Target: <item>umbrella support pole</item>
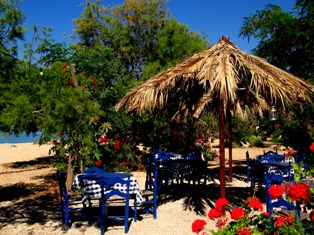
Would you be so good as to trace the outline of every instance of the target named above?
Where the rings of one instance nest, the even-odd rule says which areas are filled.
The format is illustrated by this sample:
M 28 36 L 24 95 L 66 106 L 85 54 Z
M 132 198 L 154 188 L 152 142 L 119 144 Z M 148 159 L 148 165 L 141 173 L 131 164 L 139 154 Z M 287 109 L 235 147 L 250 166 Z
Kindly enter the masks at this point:
M 225 137 L 224 124 L 224 104 L 222 99 L 219 103 L 219 137 L 220 161 L 220 198 L 225 198 L 225 150 L 224 141 Z M 224 217 L 225 213 L 225 208 L 222 208 L 222 214 Z
M 232 167 L 232 123 L 230 110 L 228 108 L 227 114 L 228 130 L 228 137 L 229 153 L 229 182 L 232 182 L 232 178 L 233 174 L 232 169 L 233 165 Z

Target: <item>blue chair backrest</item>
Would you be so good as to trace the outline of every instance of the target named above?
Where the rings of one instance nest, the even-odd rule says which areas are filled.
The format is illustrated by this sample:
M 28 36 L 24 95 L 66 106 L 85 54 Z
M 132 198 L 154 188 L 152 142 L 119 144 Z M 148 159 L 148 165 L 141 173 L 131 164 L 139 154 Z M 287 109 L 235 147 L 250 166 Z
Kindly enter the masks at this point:
M 102 168 L 96 167 L 98 166 L 94 166 L 88 169 L 84 169 L 83 173 L 91 174 L 96 173 L 104 173 L 106 172 L 105 167 L 105 166 Z
M 274 202 L 268 192 L 268 189 L 274 184 L 278 185 L 282 185 L 283 184 L 285 180 L 283 175 L 281 174 L 270 173 L 265 175 L 266 191 L 266 202 L 267 210 L 271 215 L 272 213 L 274 208 L 278 208 L 282 207 L 287 209 L 288 210 L 293 210 L 296 208 L 294 204 L 292 203 L 290 203 L 286 200 L 282 198 L 275 201 Z M 300 210 L 297 210 L 297 215 L 300 219 Z
M 258 157 L 257 160 L 258 161 L 262 163 L 270 163 L 279 162 L 283 162 L 285 161 L 285 157 L 284 155 L 276 154 L 271 154 L 269 155 L 263 155 Z
M 100 224 L 101 234 L 103 235 L 105 230 L 105 224 L 104 226 L 105 217 L 110 218 L 124 218 L 125 224 L 125 233 L 129 232 L 128 231 L 129 208 L 130 190 L 129 191 L 130 183 L 130 174 L 121 173 L 94 173 L 90 174 L 83 174 L 79 176 L 80 180 L 91 180 L 96 181 L 96 183 L 100 185 L 101 189 L 101 193 L 100 208 L 101 211 L 100 216 Z M 122 216 L 110 216 L 105 214 L 105 203 L 107 199 L 116 195 L 125 198 L 125 214 Z

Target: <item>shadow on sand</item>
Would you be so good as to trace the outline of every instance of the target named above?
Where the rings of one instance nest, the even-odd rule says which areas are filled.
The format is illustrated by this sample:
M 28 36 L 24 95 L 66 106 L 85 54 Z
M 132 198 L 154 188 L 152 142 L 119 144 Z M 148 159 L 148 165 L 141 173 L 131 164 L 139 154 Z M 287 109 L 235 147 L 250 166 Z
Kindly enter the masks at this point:
M 19 183 L 17 184 L 0 187 L 0 228 L 9 224 L 25 223 L 31 225 L 36 223 L 41 224 L 45 224 L 49 222 L 61 225 L 61 216 L 60 205 L 58 195 L 47 192 L 45 186 L 32 184 Z M 213 203 L 220 197 L 220 185 L 212 182 L 219 179 L 219 167 L 214 167 L 209 170 L 210 176 L 210 183 L 205 184 L 195 184 L 171 185 L 162 192 L 159 202 L 160 205 L 183 199 L 183 203 L 182 207 L 177 210 L 185 210 L 194 211 L 196 215 L 206 215 L 208 212 L 208 207 L 214 207 Z M 252 195 L 252 191 L 250 187 L 236 187 L 231 184 L 226 183 L 226 192 L 227 198 L 231 207 L 243 205 L 243 200 Z M 35 160 L 15 163 L 11 164 L 12 168 L 22 171 L 27 170 L 37 169 L 45 167 L 50 167 L 52 159 L 51 157 L 43 157 Z M 246 168 L 243 162 L 235 162 L 233 169 L 233 179 L 236 180 L 244 181 L 246 176 Z M 228 169 L 226 172 L 226 178 L 228 181 Z M 80 226 L 80 224 L 75 224 L 75 227 Z

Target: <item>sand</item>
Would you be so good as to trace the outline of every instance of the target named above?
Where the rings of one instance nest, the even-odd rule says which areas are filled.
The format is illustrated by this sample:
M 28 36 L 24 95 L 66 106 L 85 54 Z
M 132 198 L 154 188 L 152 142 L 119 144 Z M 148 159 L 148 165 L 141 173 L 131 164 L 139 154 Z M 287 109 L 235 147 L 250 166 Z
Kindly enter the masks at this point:
M 51 167 L 49 153 L 50 145 L 45 145 L 39 146 L 36 144 L 29 143 L 25 144 L 0 144 L 0 234 L 12 235 L 19 234 L 100 234 L 99 228 L 95 226 L 89 227 L 87 223 L 75 223 L 70 230 L 66 231 L 60 220 L 59 205 L 57 196 L 43 185 L 44 177 L 55 174 L 55 169 Z M 158 217 L 155 221 L 151 215 L 145 215 L 142 220 L 135 222 L 131 222 L 129 233 L 131 235 L 178 234 L 182 235 L 187 234 L 192 234 L 191 227 L 192 222 L 196 219 L 204 219 L 209 222 L 210 229 L 216 229 L 206 216 L 211 204 L 219 198 L 219 180 L 217 167 L 220 162 L 212 161 L 210 163 L 212 167 L 211 180 L 204 191 L 197 186 L 189 188 L 186 193 L 169 195 L 161 200 L 158 209 Z M 238 171 L 240 165 L 243 172 L 243 166 L 247 150 L 252 158 L 267 151 L 271 148 L 233 148 L 234 171 L 233 183 L 227 182 L 226 185 L 227 199 L 237 204 L 241 199 L 241 195 L 249 190 L 249 184 L 244 181 L 245 175 Z M 109 235 L 124 234 L 123 226 L 111 226 L 105 233 Z M 145 172 L 133 172 L 132 174 L 136 177 L 141 188 L 144 188 L 145 178 Z M 228 149 L 226 149 L 226 158 L 228 158 Z

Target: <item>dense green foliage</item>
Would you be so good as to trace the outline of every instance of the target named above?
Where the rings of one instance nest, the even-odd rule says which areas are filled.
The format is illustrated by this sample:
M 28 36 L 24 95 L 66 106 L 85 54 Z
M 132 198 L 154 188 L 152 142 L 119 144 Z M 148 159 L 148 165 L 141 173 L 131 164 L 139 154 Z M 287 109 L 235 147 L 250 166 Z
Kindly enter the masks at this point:
M 76 26 L 75 31 L 79 41 L 69 47 L 64 43 L 55 43 L 52 34 L 52 29 L 45 26 L 41 29 L 34 25 L 32 41 L 26 42 L 22 59 L 17 58 L 18 47 L 16 41 L 23 38 L 23 16 L 19 9 L 20 2 L 1 0 L 0 57 L 2 67 L 0 73 L 0 131 L 18 134 L 24 131 L 31 133 L 39 130 L 44 131 L 40 143 L 53 140 L 54 145 L 55 163 L 59 170 L 69 166 L 75 171 L 80 169 L 82 165 L 91 166 L 100 158 L 109 170 L 129 170 L 136 169 L 136 145 L 140 143 L 156 148 L 187 153 L 196 152 L 195 140 L 204 133 L 207 137 L 211 135 L 218 136 L 217 120 L 211 113 L 198 120 L 188 118 L 181 123 L 172 122 L 170 118 L 176 111 L 171 105 L 161 113 L 147 113 L 134 117 L 127 116 L 123 111 L 116 112 L 113 105 L 128 91 L 154 75 L 180 62 L 187 57 L 210 46 L 202 35 L 190 31 L 187 27 L 171 17 L 165 0 L 126 0 L 123 4 L 111 7 L 104 7 L 99 0 L 86 0 L 86 5 L 80 17 L 74 20 Z M 310 80 L 312 79 L 312 35 L 313 7 L 309 1 L 297 1 L 296 13 L 283 13 L 278 7 L 269 6 L 251 18 L 247 18 L 241 32 L 241 36 L 256 37 L 261 40 L 255 51 L 258 55 L 265 57 L 272 63 Z M 309 105 L 301 112 L 287 121 L 284 118 L 275 134 L 288 144 L 292 141 L 299 146 L 300 139 L 286 139 L 297 129 L 301 135 L 307 134 L 306 141 L 313 139 L 313 107 Z M 234 141 L 245 140 L 254 133 L 256 123 L 246 124 L 234 118 L 233 125 Z M 272 49 L 285 47 L 280 51 Z M 299 54 L 305 52 L 304 56 L 300 58 Z M 286 39 L 291 35 L 291 40 Z
M 294 8 L 292 12 L 283 12 L 279 6 L 269 4 L 262 10 L 256 12 L 253 16 L 245 18 L 244 23 L 240 31 L 240 35 L 244 37 L 253 37 L 259 40 L 258 46 L 252 51 L 257 55 L 266 59 L 272 64 L 289 72 L 313 83 L 314 79 L 313 69 L 314 65 L 314 53 L 313 49 L 314 45 L 314 2 L 306 0 L 297 0 Z M 281 113 L 280 118 L 275 125 L 264 120 L 260 123 L 261 129 L 266 132 L 273 133 L 275 138 L 280 139 L 284 144 L 295 148 L 303 152 L 309 152 L 308 146 L 314 139 L 314 110 L 313 103 L 309 104 L 304 104 L 304 108 L 289 107 L 286 111 Z
M 36 26 L 32 28 L 33 34 L 32 41 L 25 43 L 25 48 L 22 60 L 18 59 L 13 49 L 18 48 L 7 46 L 8 51 L 12 49 L 12 66 L 6 65 L 7 72 L 13 74 L 10 78 L 6 76 L 1 78 L 3 90 L 0 113 L 1 121 L 1 131 L 18 134 L 24 131 L 28 133 L 35 132 L 39 130 L 43 132 L 40 143 L 52 140 L 56 168 L 69 171 L 68 177 L 73 176 L 73 171 L 79 171 L 81 167 L 94 165 L 97 160 L 101 159 L 106 166 L 107 170 L 126 171 L 136 169 L 135 144 L 146 142 L 147 136 L 150 136 L 148 144 L 152 144 L 157 135 L 165 135 L 171 128 L 159 129 L 170 119 L 166 111 L 160 120 L 154 119 L 152 113 L 132 118 L 122 112 L 116 112 L 113 105 L 131 88 L 137 85 L 142 81 L 166 68 L 171 66 L 197 51 L 208 48 L 207 42 L 199 35 L 192 32 L 186 27 L 170 17 L 164 1 L 160 0 L 148 1 L 126 1 L 121 5 L 110 8 L 103 7 L 99 1 L 87 1 L 82 16 L 74 21 L 77 26 L 75 30 L 79 38 L 79 42 L 68 47 L 63 43 L 55 43 L 52 37 L 52 29 L 45 26 L 41 29 Z M 161 138 L 159 142 L 170 150 L 174 139 L 166 139 Z M 21 38 L 23 29 L 15 26 L 16 35 L 7 36 L 7 39 Z M 1 17 L 10 27 L 14 25 L 8 18 Z M 151 129 L 142 128 L 144 124 Z M 10 4 L 8 0 L 2 3 Z M 20 21 L 16 21 L 22 24 L 22 16 Z M 2 9 L 11 9 L 6 7 Z

